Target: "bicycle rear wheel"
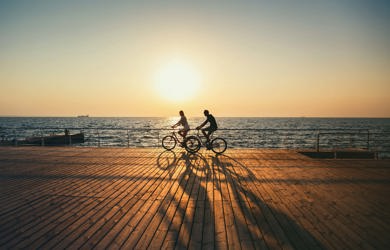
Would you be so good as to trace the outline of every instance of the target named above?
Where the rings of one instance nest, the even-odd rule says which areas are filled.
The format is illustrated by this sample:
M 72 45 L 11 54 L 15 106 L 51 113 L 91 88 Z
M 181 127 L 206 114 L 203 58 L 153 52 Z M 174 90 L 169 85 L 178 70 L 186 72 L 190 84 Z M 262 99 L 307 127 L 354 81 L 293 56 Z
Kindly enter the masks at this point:
M 211 141 L 211 148 L 214 153 L 218 154 L 222 154 L 227 148 L 227 142 L 223 138 L 217 137 Z
M 175 138 L 173 136 L 169 135 L 164 137 L 163 136 L 162 142 L 162 146 L 167 150 L 173 150 L 171 149 L 175 148 L 176 144 L 177 143 Z
M 195 136 L 187 136 L 184 142 L 185 148 L 189 153 L 195 153 L 200 149 L 201 145 L 201 143 L 199 139 Z

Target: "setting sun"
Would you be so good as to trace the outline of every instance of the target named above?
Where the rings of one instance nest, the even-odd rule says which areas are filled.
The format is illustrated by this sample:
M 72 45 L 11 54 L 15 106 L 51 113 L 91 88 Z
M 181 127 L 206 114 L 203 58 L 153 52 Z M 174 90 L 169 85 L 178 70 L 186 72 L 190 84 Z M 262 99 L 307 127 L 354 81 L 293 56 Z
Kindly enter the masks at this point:
M 178 61 L 174 61 L 167 64 L 160 69 L 157 73 L 155 77 L 155 83 L 156 89 L 159 95 L 166 99 L 173 101 L 181 101 L 192 98 L 195 96 L 200 86 L 200 77 L 198 72 L 189 64 L 182 62 Z

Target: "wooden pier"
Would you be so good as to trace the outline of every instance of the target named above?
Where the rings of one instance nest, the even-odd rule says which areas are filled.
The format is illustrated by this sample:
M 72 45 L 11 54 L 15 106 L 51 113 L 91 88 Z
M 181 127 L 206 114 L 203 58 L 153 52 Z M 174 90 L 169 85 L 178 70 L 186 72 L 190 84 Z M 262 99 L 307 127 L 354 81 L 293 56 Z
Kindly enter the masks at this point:
M 202 249 L 366 249 L 390 249 L 390 160 L 325 160 L 313 159 L 290 150 L 228 149 L 226 154 L 218 156 L 209 151 L 201 150 L 199 154 L 189 156 L 184 150 L 166 151 L 160 148 L 155 149 L 50 147 L 0 147 L 0 249 L 63 249 L 161 249 Z

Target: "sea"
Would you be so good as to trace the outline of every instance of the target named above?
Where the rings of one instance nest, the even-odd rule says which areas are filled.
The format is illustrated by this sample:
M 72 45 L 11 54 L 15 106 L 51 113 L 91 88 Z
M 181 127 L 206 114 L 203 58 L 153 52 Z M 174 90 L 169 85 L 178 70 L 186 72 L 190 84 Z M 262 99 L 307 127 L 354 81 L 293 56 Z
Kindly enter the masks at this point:
M 215 132 L 214 137 L 223 137 L 227 142 L 229 148 L 279 148 L 326 149 L 345 148 L 364 149 L 390 152 L 390 118 L 308 118 L 304 117 L 286 118 L 263 118 L 216 117 L 219 129 Z M 162 137 L 173 133 L 171 126 L 178 121 L 180 117 L 0 117 L 0 141 L 7 141 L 23 140 L 28 137 L 47 136 L 55 134 L 64 134 L 64 130 L 68 129 L 71 134 L 84 133 L 85 142 L 73 146 L 104 147 L 160 147 Z M 190 134 L 197 134 L 195 128 L 204 121 L 205 117 L 189 117 L 188 121 L 191 128 Z

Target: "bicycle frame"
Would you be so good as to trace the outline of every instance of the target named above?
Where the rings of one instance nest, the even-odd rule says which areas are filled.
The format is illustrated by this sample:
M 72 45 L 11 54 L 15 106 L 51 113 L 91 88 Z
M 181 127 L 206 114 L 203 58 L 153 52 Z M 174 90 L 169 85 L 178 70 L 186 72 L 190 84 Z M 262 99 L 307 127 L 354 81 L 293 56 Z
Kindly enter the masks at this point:
M 213 133 L 209 135 L 210 141 L 205 140 L 201 135 L 199 129 L 196 135 L 190 135 L 186 137 L 181 141 L 175 130 L 169 135 L 165 136 L 162 140 L 162 145 L 166 150 L 170 150 L 174 149 L 177 143 L 180 143 L 180 146 L 185 148 L 189 153 L 196 153 L 202 146 L 208 148 L 206 149 L 211 150 L 217 154 L 221 154 L 225 151 L 227 147 L 227 143 L 223 138 L 217 137 L 213 137 Z
M 171 133 L 162 138 L 162 145 L 165 149 L 170 150 L 174 149 L 178 143 L 182 146 L 183 146 L 183 141 L 185 140 L 181 140 L 179 136 L 177 134 L 176 130 L 173 130 Z
M 178 143 L 182 143 L 183 141 L 183 139 L 182 141 L 178 135 L 177 129 L 176 131 L 175 128 L 172 132 L 172 134 L 171 134 L 175 139 Z
M 207 150 L 211 150 L 217 154 L 220 154 L 224 152 L 227 148 L 227 144 L 226 140 L 220 137 L 213 137 L 213 132 L 209 137 L 210 141 L 204 140 L 203 140 L 199 130 L 198 129 L 198 133 L 195 135 L 191 135 L 186 138 L 185 143 L 186 150 L 191 153 L 195 153 L 199 151 L 199 149 L 203 146 L 207 148 Z
M 201 129 L 199 129 L 198 131 L 197 129 L 197 134 L 195 135 L 199 140 L 201 142 L 201 146 L 205 147 L 206 146 L 206 142 L 207 142 L 206 138 L 201 131 Z M 214 132 L 212 132 L 209 137 L 209 141 L 212 141 L 214 138 Z

